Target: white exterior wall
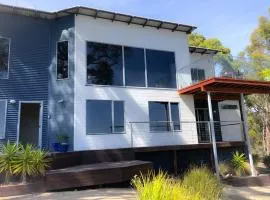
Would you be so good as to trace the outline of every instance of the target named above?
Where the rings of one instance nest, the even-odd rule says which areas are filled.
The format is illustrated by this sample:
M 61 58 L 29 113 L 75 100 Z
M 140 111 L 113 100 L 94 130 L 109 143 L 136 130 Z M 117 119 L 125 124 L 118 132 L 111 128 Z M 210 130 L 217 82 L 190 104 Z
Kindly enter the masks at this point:
M 239 103 L 239 101 L 233 100 L 226 100 L 218 103 L 220 116 L 221 126 L 222 137 L 223 141 L 243 141 L 243 129 L 241 119 L 241 113 Z M 227 104 L 230 105 L 236 105 L 237 107 L 237 109 L 222 109 L 222 106 Z
M 148 133 L 149 125 L 132 125 L 133 141 L 131 138 L 131 125 L 126 125 L 126 134 L 118 135 L 114 134 L 102 135 L 86 135 L 86 99 L 114 100 L 121 100 L 125 102 L 125 120 L 126 124 L 130 122 L 149 122 L 148 101 L 179 102 L 180 116 L 180 121 L 195 121 L 193 96 L 184 96 L 180 98 L 176 89 L 163 89 L 127 87 L 99 86 L 94 86 L 86 85 L 86 42 L 90 41 L 136 47 L 160 50 L 171 51 L 175 52 L 175 60 L 178 73 L 181 66 L 189 65 L 189 55 L 186 33 L 174 32 L 167 30 L 158 30 L 154 28 L 145 27 L 118 22 L 112 22 L 108 20 L 96 19 L 90 17 L 77 15 L 75 18 L 75 102 L 74 113 L 75 117 L 74 132 L 74 150 L 104 149 L 121 148 L 125 148 L 133 146 L 173 145 L 198 143 L 197 133 L 195 124 L 183 124 L 181 132 L 169 133 Z
M 192 84 L 191 75 L 191 68 L 205 69 L 205 72 L 206 79 L 209 78 L 213 77 L 215 73 L 214 71 L 213 64 L 214 63 L 213 58 L 214 55 L 207 54 L 191 53 L 190 54 L 190 61 L 189 65 L 181 67 L 181 69 L 179 69 L 179 78 L 181 81 L 179 86 L 182 88 Z

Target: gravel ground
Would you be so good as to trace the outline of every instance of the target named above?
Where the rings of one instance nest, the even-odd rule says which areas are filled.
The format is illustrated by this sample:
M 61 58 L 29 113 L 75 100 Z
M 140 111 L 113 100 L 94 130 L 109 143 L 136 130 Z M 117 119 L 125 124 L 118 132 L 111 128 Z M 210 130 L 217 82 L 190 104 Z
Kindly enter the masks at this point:
M 4 200 L 39 200 L 136 200 L 136 195 L 134 190 L 126 188 L 120 189 L 109 188 L 107 189 L 95 189 L 78 191 L 60 192 L 48 193 L 29 195 L 0 198 Z M 234 200 L 270 200 L 270 187 L 226 187 L 225 192 L 227 199 Z

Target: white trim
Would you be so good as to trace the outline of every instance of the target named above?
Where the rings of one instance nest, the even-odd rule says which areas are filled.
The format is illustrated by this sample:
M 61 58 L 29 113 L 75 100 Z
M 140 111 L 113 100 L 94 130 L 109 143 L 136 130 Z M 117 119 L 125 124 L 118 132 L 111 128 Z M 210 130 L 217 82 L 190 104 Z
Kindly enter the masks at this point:
M 6 130 L 7 116 L 7 108 L 8 106 L 7 101 L 8 103 L 7 99 L 1 99 L 0 102 L 3 101 L 1 102 L 5 102 L 5 106 L 4 119 L 4 124 L 3 122 L 4 126 L 3 137 L 0 137 L 0 141 L 1 140 L 6 138 Z
M 56 73 L 55 71 L 56 75 L 56 80 L 59 81 L 63 80 L 67 80 L 71 77 L 69 77 L 70 76 L 69 71 L 70 73 L 69 66 L 69 40 L 59 40 L 61 41 L 57 41 L 56 44 L 56 53 L 55 51 L 56 57 L 56 65 L 55 63 L 56 69 Z M 58 73 L 57 75 L 58 69 L 57 71 L 58 67 L 58 54 L 57 56 L 58 52 L 58 43 L 59 43 L 61 42 L 67 42 L 68 44 L 68 76 L 67 78 L 58 78 Z
M 39 128 L 38 145 L 40 149 L 42 146 L 42 132 L 43 116 L 43 101 L 19 101 L 18 119 L 17 124 L 17 145 L 19 144 L 20 128 L 20 123 L 21 119 L 20 121 L 21 115 L 21 104 L 38 104 L 40 105 L 39 114 Z
M 9 74 L 10 62 L 11 54 L 10 56 L 11 48 L 11 38 L 7 37 L 0 36 L 0 38 L 7 39 L 9 43 L 8 59 L 8 64 L 7 77 L 5 78 L 0 78 L 2 80 L 9 79 Z

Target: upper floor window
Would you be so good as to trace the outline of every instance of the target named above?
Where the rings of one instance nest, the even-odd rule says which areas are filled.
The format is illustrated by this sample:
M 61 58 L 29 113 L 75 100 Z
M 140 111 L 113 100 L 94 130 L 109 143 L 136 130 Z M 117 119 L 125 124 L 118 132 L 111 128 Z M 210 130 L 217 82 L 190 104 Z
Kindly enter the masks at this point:
M 130 47 L 125 47 L 114 45 L 92 42 L 87 42 L 87 83 L 90 84 L 107 85 L 128 86 L 147 87 L 170 88 L 176 88 L 176 77 L 175 56 L 173 52 L 161 51 Z
M 175 61 L 174 54 L 173 52 L 169 52 L 153 50 L 146 50 L 147 66 L 147 71 L 148 85 L 149 87 L 170 88 L 176 88 L 176 74 Z
M 128 86 L 135 86 L 144 87 L 146 86 L 145 71 L 146 71 L 145 66 L 145 58 L 144 49 L 140 48 L 126 47 L 124 47 L 125 69 L 125 84 Z
M 122 86 L 123 84 L 123 70 L 122 47 L 117 45 L 112 45 L 100 43 L 92 42 L 88 42 L 87 45 L 87 83 L 91 84 L 108 85 L 115 85 Z
M 205 71 L 204 69 L 192 68 L 191 69 L 191 73 L 192 83 L 195 83 L 199 82 L 203 80 L 205 80 Z
M 67 79 L 69 75 L 68 62 L 68 41 L 61 41 L 57 43 L 57 79 Z
M 122 101 L 99 100 L 87 100 L 86 105 L 86 128 L 87 134 L 105 134 L 118 133 L 122 133 L 125 131 L 124 120 L 124 102 Z
M 4 79 L 8 78 L 9 59 L 10 49 L 10 39 L 0 37 L 0 79 Z
M 7 105 L 7 101 L 5 100 L 0 100 L 0 139 L 4 139 L 5 137 L 6 121 L 6 115 Z
M 150 130 L 153 131 L 176 131 L 180 130 L 180 126 L 179 109 L 178 103 L 160 102 L 149 102 L 149 110 L 150 126 Z

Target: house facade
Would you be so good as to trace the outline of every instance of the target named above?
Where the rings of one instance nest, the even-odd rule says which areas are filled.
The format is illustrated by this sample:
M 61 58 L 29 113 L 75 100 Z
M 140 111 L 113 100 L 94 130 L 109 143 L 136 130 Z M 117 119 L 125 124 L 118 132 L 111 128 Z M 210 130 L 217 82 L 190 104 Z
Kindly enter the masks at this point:
M 230 83 L 222 79 L 223 87 L 217 84 L 217 79 L 210 79 L 216 76 L 213 57 L 219 51 L 188 46 L 187 36 L 197 27 L 155 20 L 81 7 L 70 8 L 56 12 L 45 12 L 22 8 L 0 5 L 0 57 L 0 107 L 1 143 L 8 141 L 33 144 L 53 151 L 52 145 L 56 140 L 57 134 L 67 134 L 69 138 L 69 151 L 116 149 L 130 148 L 139 149 L 147 148 L 153 153 L 139 154 L 140 159 L 147 159 L 162 162 L 175 156 L 167 151 L 172 150 L 182 158 L 178 161 L 188 159 L 185 152 L 180 149 L 190 150 L 194 160 L 201 154 L 211 161 L 213 147 L 213 156 L 216 161 L 217 148 L 221 157 L 223 149 L 228 156 L 234 148 L 244 148 L 250 142 L 247 138 L 243 105 L 243 94 L 251 94 L 239 86 L 251 87 L 246 81 Z M 268 83 L 257 83 L 261 94 L 270 87 Z M 232 85 L 239 88 L 231 91 Z M 228 87 L 227 92 L 223 89 Z M 162 152 L 165 147 L 169 148 Z

